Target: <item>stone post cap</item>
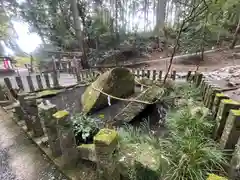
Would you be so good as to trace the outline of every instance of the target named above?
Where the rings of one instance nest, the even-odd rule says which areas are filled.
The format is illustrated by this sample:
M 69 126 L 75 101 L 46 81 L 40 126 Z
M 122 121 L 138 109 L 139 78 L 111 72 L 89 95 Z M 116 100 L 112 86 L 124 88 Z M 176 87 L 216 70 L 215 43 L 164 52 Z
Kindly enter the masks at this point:
M 221 103 L 228 104 L 240 105 L 240 103 L 231 99 L 223 99 L 222 101 L 221 99 Z
M 62 119 L 66 117 L 68 117 L 69 113 L 69 112 L 65 110 L 62 110 L 58 111 L 54 114 L 53 115 L 54 118 L 58 119 Z
M 230 110 L 233 115 L 236 116 L 240 116 L 240 110 L 239 110 L 234 109 Z
M 118 136 L 117 132 L 116 131 L 111 129 L 108 129 L 104 128 L 106 129 L 102 129 L 97 133 L 98 134 L 94 136 L 94 144 L 100 144 L 108 146 L 113 143 L 116 142 L 117 142 Z

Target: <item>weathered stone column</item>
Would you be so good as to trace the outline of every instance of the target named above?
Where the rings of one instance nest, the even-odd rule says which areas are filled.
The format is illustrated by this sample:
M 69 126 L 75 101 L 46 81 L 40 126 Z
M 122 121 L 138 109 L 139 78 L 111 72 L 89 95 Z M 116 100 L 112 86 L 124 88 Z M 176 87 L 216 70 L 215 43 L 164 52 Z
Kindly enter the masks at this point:
M 24 120 L 24 116 L 25 118 L 24 113 L 20 105 L 21 104 L 17 102 L 15 103 L 14 104 L 14 112 L 15 110 L 14 114 L 16 118 L 18 121 L 23 120 Z
M 230 98 L 226 95 L 222 93 L 216 93 L 214 100 L 212 110 L 214 120 L 216 118 L 219 107 L 221 100 L 225 99 L 229 99 Z
M 228 116 L 231 109 L 239 109 L 240 107 L 240 103 L 237 102 L 230 99 L 223 99 L 220 104 L 216 119 L 217 124 L 216 125 L 214 132 L 214 139 L 216 140 L 221 138 L 226 122 Z
M 216 93 L 221 93 L 221 89 L 220 88 L 216 86 L 212 86 L 209 91 L 207 100 L 206 101 L 206 107 L 211 110 L 212 110 L 213 105 L 214 101 L 214 100 Z
M 97 178 L 100 180 L 119 180 L 120 178 L 120 173 L 119 173 L 117 168 L 116 167 L 116 163 L 114 157 L 114 153 L 117 148 L 118 142 L 118 135 L 116 131 L 108 129 L 101 129 L 98 134 L 94 137 L 94 141 L 96 153 L 97 162 L 98 174 L 99 177 Z
M 225 127 L 223 133 L 221 137 L 220 143 L 222 148 L 225 149 L 234 150 L 235 146 L 237 143 L 238 139 L 240 135 L 240 130 L 239 132 L 240 126 L 240 110 L 230 110 L 229 116 L 228 116 Z
M 235 147 L 235 152 L 234 150 L 233 156 L 230 163 L 229 178 L 229 179 L 234 180 L 239 180 L 240 178 L 240 138 L 239 138 L 237 143 Z
M 57 122 L 57 127 L 58 135 L 60 143 L 61 150 L 62 154 L 62 156 L 61 156 L 64 163 L 64 166 L 76 166 L 78 159 L 78 154 L 76 142 L 73 130 L 72 123 L 69 117 L 69 112 L 62 110 L 64 111 L 59 111 L 52 115 Z
M 24 115 L 23 119 L 25 122 L 27 129 L 27 131 L 31 131 L 32 129 L 32 123 L 30 118 L 27 112 L 26 111 L 26 106 L 27 106 L 24 99 L 28 94 L 26 93 L 22 93 L 18 94 L 18 99 L 22 110 Z
M 44 135 L 44 133 L 40 120 L 38 113 L 38 108 L 37 101 L 35 96 L 32 97 L 30 96 L 24 98 L 26 105 L 26 111 L 28 114 L 30 118 L 29 119 L 31 120 L 32 126 L 33 136 L 36 137 L 40 137 Z
M 195 84 L 197 88 L 200 84 L 203 77 L 203 74 L 198 72 L 196 72 L 195 77 L 194 81 L 195 79 Z
M 57 127 L 57 123 L 55 119 L 51 116 L 57 112 L 57 110 L 56 106 L 50 103 L 44 102 L 42 102 L 39 106 L 38 104 L 39 111 L 39 115 L 40 119 L 44 122 L 44 127 L 45 125 L 46 132 L 48 139 L 49 146 L 52 152 L 53 157 L 57 157 L 61 155 L 62 154 L 61 150 L 60 143 L 58 136 Z

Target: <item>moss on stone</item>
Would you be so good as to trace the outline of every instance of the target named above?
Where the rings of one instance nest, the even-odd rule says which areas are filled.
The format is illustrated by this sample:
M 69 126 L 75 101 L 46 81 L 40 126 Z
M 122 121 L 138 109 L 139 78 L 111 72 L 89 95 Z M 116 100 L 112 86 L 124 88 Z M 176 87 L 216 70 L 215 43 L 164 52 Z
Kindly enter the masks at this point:
M 219 176 L 215 174 L 209 174 L 208 178 L 206 179 L 209 180 L 227 180 L 227 178 Z
M 240 116 L 240 110 L 233 110 L 235 109 L 231 110 L 231 112 L 234 114 L 232 115 L 239 116 Z
M 82 148 L 92 150 L 96 147 L 95 146 L 94 144 L 80 144 L 82 145 L 78 146 L 78 148 Z
M 59 119 L 69 115 L 69 112 L 64 110 L 60 110 L 62 111 L 58 111 L 54 114 L 53 115 L 54 118 Z
M 224 99 L 220 101 L 225 104 L 234 104 L 238 105 L 239 104 L 240 106 L 240 103 L 231 99 Z
M 109 145 L 116 140 L 117 140 L 118 136 L 117 132 L 115 130 L 107 129 L 101 129 L 98 133 L 98 134 L 94 136 L 94 143 L 99 142 L 104 144 Z
M 38 92 L 36 96 L 39 98 L 48 96 L 52 96 L 57 94 L 61 91 L 59 90 L 46 90 Z
M 97 90 L 93 89 L 96 88 L 106 93 L 120 98 L 129 96 L 130 95 L 134 92 L 135 83 L 134 82 L 134 76 L 128 69 L 124 68 L 115 68 L 100 75 L 97 80 L 87 87 L 81 98 L 82 108 L 82 112 L 87 113 L 92 112 L 100 109 L 108 105 L 108 103 L 107 96 Z
M 223 93 L 216 93 L 216 97 L 226 97 L 228 96 Z

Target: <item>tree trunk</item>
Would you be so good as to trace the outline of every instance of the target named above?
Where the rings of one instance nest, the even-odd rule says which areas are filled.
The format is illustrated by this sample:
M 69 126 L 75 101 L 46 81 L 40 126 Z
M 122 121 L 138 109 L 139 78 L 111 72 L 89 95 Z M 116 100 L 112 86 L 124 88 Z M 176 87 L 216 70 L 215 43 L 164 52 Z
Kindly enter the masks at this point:
M 230 49 L 234 49 L 235 46 L 238 40 L 238 35 L 240 31 L 240 16 L 239 19 L 238 24 L 236 30 L 234 34 L 234 38 L 230 46 Z
M 158 32 L 162 31 L 160 30 L 163 29 L 165 21 L 166 11 L 167 0 L 158 0 L 157 4 L 156 21 L 156 31 Z
M 78 42 L 79 47 L 83 55 L 82 54 L 81 63 L 83 69 L 89 68 L 89 64 L 88 64 L 85 51 L 84 46 L 82 34 L 81 30 L 81 26 L 80 22 L 78 9 L 77 2 L 76 0 L 70 0 L 71 8 L 74 22 L 76 34 Z

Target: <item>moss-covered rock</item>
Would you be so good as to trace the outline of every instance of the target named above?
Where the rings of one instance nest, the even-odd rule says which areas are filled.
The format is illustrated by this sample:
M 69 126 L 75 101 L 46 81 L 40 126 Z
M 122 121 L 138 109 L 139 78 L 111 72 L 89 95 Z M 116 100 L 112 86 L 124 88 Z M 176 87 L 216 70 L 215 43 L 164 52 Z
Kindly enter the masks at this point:
M 96 90 L 93 88 L 96 88 L 104 92 L 113 96 L 120 97 L 120 98 L 129 96 L 130 95 L 134 92 L 134 76 L 128 69 L 124 68 L 114 68 L 100 75 L 97 80 L 90 85 L 85 91 L 82 96 L 81 100 L 82 106 L 82 111 L 85 113 L 89 113 L 100 109 L 108 105 L 108 103 L 107 96 Z
M 119 126 L 125 123 L 129 123 L 131 121 L 140 113 L 150 104 L 153 103 L 161 97 L 164 93 L 164 89 L 157 86 L 153 86 L 149 88 L 141 93 L 136 99 L 137 100 L 142 101 L 150 103 L 149 104 L 137 102 L 133 101 L 128 103 L 113 119 L 113 121 L 111 125 L 115 126 Z

